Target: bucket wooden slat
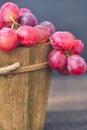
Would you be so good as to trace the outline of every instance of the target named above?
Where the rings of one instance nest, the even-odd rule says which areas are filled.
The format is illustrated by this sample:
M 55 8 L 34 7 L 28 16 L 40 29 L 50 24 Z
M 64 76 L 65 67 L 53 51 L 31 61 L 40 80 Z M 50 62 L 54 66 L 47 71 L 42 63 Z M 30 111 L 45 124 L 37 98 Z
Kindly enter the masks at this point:
M 47 104 L 47 100 L 48 98 L 50 85 L 51 75 L 51 70 L 48 66 L 47 68 L 45 68 L 29 72 L 25 73 L 12 74 L 4 76 L 5 75 L 1 75 L 0 78 L 0 130 L 43 130 L 45 117 L 46 113 Z M 27 66 L 42 63 L 47 62 L 47 58 L 49 53 L 52 49 L 51 45 L 47 43 L 48 44 L 38 45 L 30 48 L 22 47 L 18 48 L 13 51 L 9 53 L 0 52 L 0 67 L 6 66 L 18 61 L 23 65 L 21 66 Z

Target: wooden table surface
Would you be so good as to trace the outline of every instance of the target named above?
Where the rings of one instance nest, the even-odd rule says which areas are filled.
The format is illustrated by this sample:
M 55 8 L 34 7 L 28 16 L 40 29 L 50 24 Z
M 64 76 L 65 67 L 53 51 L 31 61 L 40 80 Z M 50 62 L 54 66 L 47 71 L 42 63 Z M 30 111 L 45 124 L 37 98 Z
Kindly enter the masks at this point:
M 87 130 L 87 76 L 82 77 L 82 76 L 80 77 L 60 77 L 62 78 L 57 77 L 53 79 L 52 77 L 51 87 L 48 100 L 48 104 L 46 117 L 45 126 L 44 130 Z
M 87 130 L 87 110 L 82 110 L 84 111 L 75 111 L 61 112 L 48 112 L 47 115 L 46 119 L 45 126 L 44 130 Z

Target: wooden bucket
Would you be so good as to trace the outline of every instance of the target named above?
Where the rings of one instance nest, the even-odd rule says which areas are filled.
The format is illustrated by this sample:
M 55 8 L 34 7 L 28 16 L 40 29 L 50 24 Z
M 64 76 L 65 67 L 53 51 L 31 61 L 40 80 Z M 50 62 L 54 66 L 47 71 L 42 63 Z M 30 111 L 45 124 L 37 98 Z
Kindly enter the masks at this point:
M 1 52 L 0 53 L 0 66 L 1 70 L 0 79 L 0 130 L 43 130 L 45 117 L 46 113 L 47 101 L 49 92 L 51 75 L 51 70 L 48 65 L 47 62 L 47 58 L 49 53 L 52 49 L 50 44 L 48 43 L 44 44 L 38 45 L 28 48 L 24 47 L 20 47 L 9 53 Z M 17 65 L 20 61 L 21 65 L 22 66 L 16 69 L 6 74 L 2 74 L 3 68 L 2 68 L 3 66 L 5 71 L 6 67 L 5 66 L 11 67 L 11 64 L 13 64 L 13 67 L 16 63 Z

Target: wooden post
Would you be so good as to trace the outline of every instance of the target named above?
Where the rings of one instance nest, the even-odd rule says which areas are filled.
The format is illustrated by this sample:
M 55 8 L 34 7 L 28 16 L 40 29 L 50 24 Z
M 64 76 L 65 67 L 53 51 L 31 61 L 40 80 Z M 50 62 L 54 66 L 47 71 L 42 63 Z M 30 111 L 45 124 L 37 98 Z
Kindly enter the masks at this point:
M 4 75 L 0 75 L 0 130 L 43 130 L 45 117 L 46 113 L 47 101 L 49 93 L 50 82 L 51 74 L 51 70 L 49 67 L 41 69 L 37 70 L 35 70 L 30 72 L 26 72 L 15 74 Z M 46 62 L 47 60 L 48 55 L 52 48 L 51 48 L 50 44 L 46 43 L 48 44 L 38 45 L 30 48 L 22 47 L 18 48 L 11 52 L 10 53 L 0 52 L 0 67 L 4 67 L 11 64 L 15 62 L 20 62 L 22 65 L 22 67 Z

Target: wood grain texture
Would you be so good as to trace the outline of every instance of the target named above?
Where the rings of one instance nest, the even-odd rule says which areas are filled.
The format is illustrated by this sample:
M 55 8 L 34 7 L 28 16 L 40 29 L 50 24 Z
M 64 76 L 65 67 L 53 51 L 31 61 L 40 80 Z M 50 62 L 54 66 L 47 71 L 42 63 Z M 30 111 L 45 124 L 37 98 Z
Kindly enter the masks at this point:
M 44 123 L 46 112 L 47 103 L 49 91 L 51 74 L 51 70 L 48 66 L 48 68 L 37 70 L 36 70 L 32 72 L 16 74 L 12 74 L 4 76 L 0 76 L 0 130 L 43 130 Z M 26 47 L 16 49 L 12 52 L 8 53 L 0 52 L 0 67 L 6 66 L 18 61 L 23 65 L 21 66 L 26 66 L 41 63 L 46 62 L 47 60 L 48 55 L 52 48 L 51 47 L 49 44 L 45 44 L 43 45 L 39 45 L 29 48 L 24 48 Z

